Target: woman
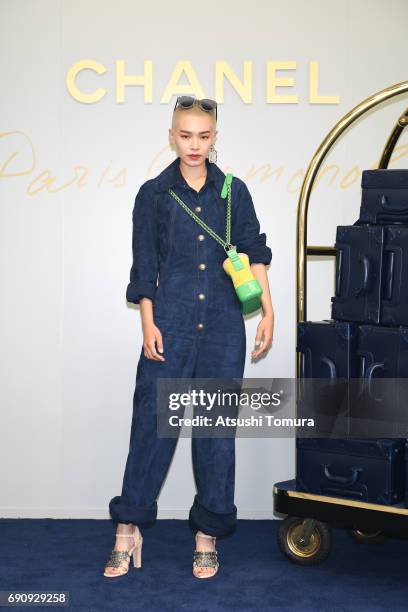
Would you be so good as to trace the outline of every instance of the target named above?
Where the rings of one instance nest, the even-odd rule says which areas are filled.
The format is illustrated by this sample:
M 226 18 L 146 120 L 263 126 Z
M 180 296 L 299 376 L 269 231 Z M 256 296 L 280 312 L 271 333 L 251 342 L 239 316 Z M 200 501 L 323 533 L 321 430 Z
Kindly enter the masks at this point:
M 140 567 L 142 539 L 139 526 L 153 524 L 157 516 L 157 498 L 175 450 L 178 438 L 158 438 L 156 416 L 156 383 L 158 378 L 243 378 L 246 348 L 245 326 L 240 304 L 231 279 L 221 267 L 227 253 L 178 203 L 171 191 L 220 236 L 225 236 L 226 220 L 226 200 L 219 197 L 226 178 L 215 162 L 217 106 L 215 101 L 182 96 L 177 99 L 169 135 L 170 142 L 179 156 L 157 176 L 145 182 L 137 194 L 133 211 L 133 260 L 126 300 L 140 305 L 143 333 L 143 344 L 137 369 L 129 450 L 121 494 L 110 501 L 109 507 L 112 518 L 117 525 L 115 545 L 104 571 L 104 576 L 113 577 L 127 573 L 132 554 L 135 567 Z M 219 566 L 215 546 L 216 537 L 227 536 L 236 529 L 236 508 L 234 504 L 235 438 L 192 438 L 193 465 L 197 491 L 189 515 L 189 524 L 196 538 L 192 573 L 200 579 L 216 575 Z M 237 251 L 248 254 L 252 272 L 261 285 L 263 317 L 258 325 L 253 359 L 267 352 L 272 342 L 274 315 L 265 266 L 271 262 L 272 254 L 260 227 L 249 191 L 241 179 L 234 177 L 231 186 L 231 243 L 237 246 Z

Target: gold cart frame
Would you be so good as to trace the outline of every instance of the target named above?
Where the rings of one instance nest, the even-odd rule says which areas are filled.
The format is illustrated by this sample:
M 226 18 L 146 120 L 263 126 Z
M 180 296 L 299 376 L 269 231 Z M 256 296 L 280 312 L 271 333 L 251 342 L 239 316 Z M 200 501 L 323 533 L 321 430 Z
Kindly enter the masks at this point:
M 322 562 L 329 553 L 331 546 L 331 538 L 328 524 L 348 529 L 353 537 L 361 542 L 380 541 L 386 533 L 408 538 L 408 507 L 375 504 L 346 498 L 332 497 L 296 491 L 296 479 L 276 483 L 273 487 L 274 508 L 275 512 L 287 515 L 278 530 L 278 543 L 281 550 L 290 560 L 302 565 L 309 565 Z M 336 248 L 327 246 L 308 246 L 307 241 L 307 215 L 311 191 L 320 166 L 331 148 L 346 129 L 369 110 L 394 97 L 408 92 L 408 80 L 385 89 L 371 96 L 359 104 L 343 117 L 327 135 L 318 148 L 310 163 L 303 181 L 298 203 L 297 226 L 297 314 L 296 336 L 299 322 L 306 320 L 307 284 L 307 259 L 309 255 L 336 257 Z M 387 168 L 394 149 L 403 130 L 408 124 L 408 107 L 397 120 L 387 141 L 378 164 L 378 168 Z M 296 370 L 298 383 L 300 381 L 300 353 L 296 353 Z
M 373 108 L 390 99 L 408 92 L 408 80 L 380 91 L 361 102 L 344 116 L 330 131 L 319 146 L 308 167 L 302 185 L 298 202 L 297 223 L 297 248 L 296 287 L 297 313 L 296 332 L 298 323 L 306 320 L 307 312 L 307 256 L 315 255 L 336 257 L 336 250 L 334 246 L 312 246 L 307 244 L 307 219 L 310 196 L 319 168 L 330 150 L 346 129 L 360 117 Z M 393 128 L 384 148 L 377 168 L 387 168 L 394 149 L 403 130 L 408 124 L 408 107 L 399 117 Z M 300 377 L 300 354 L 296 354 L 296 378 Z

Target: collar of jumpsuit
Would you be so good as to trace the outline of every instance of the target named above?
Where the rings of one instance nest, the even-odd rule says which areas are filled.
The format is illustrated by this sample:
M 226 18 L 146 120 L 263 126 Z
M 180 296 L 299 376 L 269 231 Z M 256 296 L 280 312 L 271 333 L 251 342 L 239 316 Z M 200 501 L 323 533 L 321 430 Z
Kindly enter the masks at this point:
M 192 187 L 189 186 L 180 171 L 180 157 L 177 157 L 174 161 L 161 172 L 158 178 L 158 189 L 161 191 L 165 191 L 176 186 L 195 191 Z M 205 161 L 207 169 L 207 173 L 206 180 L 200 191 L 205 190 L 210 183 L 214 184 L 219 194 L 220 193 L 225 179 L 225 175 L 215 163 L 210 163 L 207 157 Z

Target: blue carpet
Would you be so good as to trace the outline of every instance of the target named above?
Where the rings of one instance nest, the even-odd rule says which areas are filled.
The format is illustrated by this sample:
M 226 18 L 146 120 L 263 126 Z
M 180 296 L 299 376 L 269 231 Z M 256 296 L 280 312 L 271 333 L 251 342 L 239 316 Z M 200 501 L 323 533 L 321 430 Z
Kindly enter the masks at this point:
M 329 558 L 319 566 L 304 568 L 290 563 L 277 548 L 276 537 L 279 521 L 263 520 L 239 520 L 236 535 L 218 541 L 217 548 L 221 566 L 217 577 L 207 580 L 197 580 L 191 573 L 193 537 L 186 520 L 158 520 L 153 527 L 142 530 L 144 538 L 141 569 L 131 568 L 126 576 L 111 579 L 103 577 L 102 570 L 113 544 L 114 524 L 108 520 L 0 519 L 0 590 L 51 590 L 70 591 L 70 606 L 60 609 L 96 612 L 104 610 L 123 612 L 133 610 L 156 611 L 204 611 L 238 610 L 259 612 L 269 610 L 306 612 L 310 610 L 338 612 L 362 610 L 372 612 L 379 610 L 400 611 L 408 609 L 407 551 L 408 541 L 391 538 L 378 545 L 357 544 L 343 529 L 333 529 L 333 546 Z M 29 609 L 49 610 L 50 606 L 35 607 Z M 16 610 L 28 610 L 23 605 Z

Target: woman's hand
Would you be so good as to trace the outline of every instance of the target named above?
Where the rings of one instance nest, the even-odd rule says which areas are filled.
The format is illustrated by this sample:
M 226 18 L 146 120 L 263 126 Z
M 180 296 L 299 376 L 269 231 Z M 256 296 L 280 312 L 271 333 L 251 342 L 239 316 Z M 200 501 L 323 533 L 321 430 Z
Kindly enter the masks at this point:
M 260 355 L 267 352 L 271 346 L 272 342 L 274 326 L 274 311 L 271 298 L 269 284 L 266 270 L 266 266 L 262 263 L 251 264 L 251 271 L 262 287 L 262 292 L 261 301 L 263 313 L 263 317 L 258 326 L 255 341 L 255 348 L 251 354 L 252 359 L 256 358 Z
M 163 352 L 164 348 L 163 346 L 162 335 L 159 328 L 155 325 L 153 315 L 153 301 L 149 298 L 144 296 L 140 299 L 140 303 L 143 337 L 143 346 L 144 354 L 147 358 L 159 361 L 165 361 L 165 358 L 158 352 Z M 157 344 L 157 351 L 156 348 L 156 342 Z
M 260 355 L 267 352 L 270 348 L 272 344 L 274 325 L 274 314 L 272 309 L 271 313 L 264 316 L 263 317 L 258 325 L 257 330 L 255 341 L 255 348 L 251 354 L 252 359 L 256 358 Z
M 148 321 L 143 324 L 143 344 L 144 354 L 147 358 L 152 359 L 158 361 L 165 361 L 165 358 L 158 353 L 163 353 L 164 349 L 163 344 L 162 335 L 159 328 L 152 322 Z M 156 342 L 157 344 L 157 351 L 156 348 Z

